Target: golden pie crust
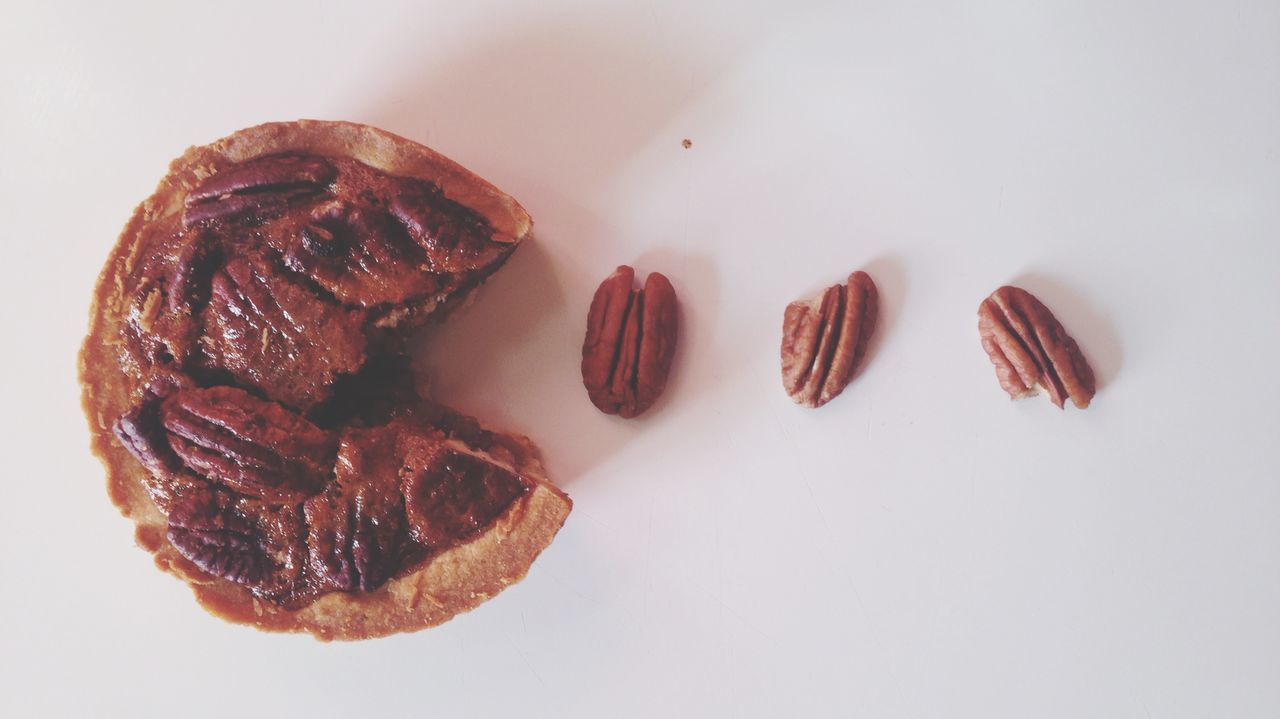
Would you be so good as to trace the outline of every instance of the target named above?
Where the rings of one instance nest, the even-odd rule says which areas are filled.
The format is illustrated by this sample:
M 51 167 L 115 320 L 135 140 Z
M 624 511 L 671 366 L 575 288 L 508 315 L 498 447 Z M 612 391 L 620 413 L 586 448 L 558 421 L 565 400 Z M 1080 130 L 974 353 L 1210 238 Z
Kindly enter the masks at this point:
M 184 199 L 196 184 L 225 167 L 259 156 L 291 151 L 356 160 L 395 176 L 423 178 L 438 185 L 446 197 L 484 216 L 500 241 L 518 242 L 526 238 L 533 223 L 523 208 L 512 198 L 454 162 L 421 145 L 371 126 L 342 122 L 304 120 L 265 124 L 243 130 L 211 144 L 190 149 L 173 162 L 153 195 L 135 210 L 109 257 L 96 285 L 87 336 L 79 360 L 83 407 L 90 422 L 92 448 L 107 470 L 109 497 L 124 515 L 135 522 L 137 544 L 154 555 L 156 565 L 190 584 L 199 602 L 210 612 L 225 619 L 270 631 L 307 632 L 322 640 L 355 640 L 426 628 L 471 609 L 523 577 L 538 554 L 548 546 L 572 509 L 569 498 L 546 479 L 535 448 L 525 437 L 505 436 L 506 443 L 524 450 L 512 453 L 514 460 L 485 455 L 487 459 L 521 475 L 533 486 L 475 538 L 435 555 L 371 593 L 333 591 L 293 610 L 256 598 L 247 587 L 207 574 L 181 555 L 166 538 L 166 519 L 143 487 L 147 471 L 118 441 L 111 426 L 131 405 L 143 381 L 121 368 L 116 349 L 130 300 L 129 276 L 152 230 L 182 212 Z

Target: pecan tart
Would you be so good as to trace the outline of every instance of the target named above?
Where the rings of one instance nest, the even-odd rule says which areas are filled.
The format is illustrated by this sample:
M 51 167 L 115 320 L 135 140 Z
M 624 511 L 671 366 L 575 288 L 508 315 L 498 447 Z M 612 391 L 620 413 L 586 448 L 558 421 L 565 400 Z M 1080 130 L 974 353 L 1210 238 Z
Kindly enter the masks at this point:
M 137 541 L 163 569 L 188 582 L 202 606 L 223 618 L 275 631 L 305 631 L 323 639 L 359 639 L 424 628 L 475 606 L 520 578 L 561 527 L 572 504 L 544 475 L 536 448 L 525 438 L 488 430 L 473 419 L 417 396 L 404 347 L 408 330 L 455 308 L 499 268 L 528 233 L 532 220 L 513 199 L 458 165 L 423 146 L 366 125 L 301 120 L 257 126 L 185 153 L 128 222 L 98 281 L 79 370 L 94 449 L 106 467 L 111 500 L 136 524 Z

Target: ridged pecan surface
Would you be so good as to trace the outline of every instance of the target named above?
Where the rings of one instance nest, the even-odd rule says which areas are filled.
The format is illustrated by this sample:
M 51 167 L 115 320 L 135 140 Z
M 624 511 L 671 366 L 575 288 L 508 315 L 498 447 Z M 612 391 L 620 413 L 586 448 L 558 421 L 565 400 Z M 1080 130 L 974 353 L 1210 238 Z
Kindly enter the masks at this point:
M 187 467 L 209 480 L 245 495 L 281 503 L 300 500 L 319 491 L 329 479 L 337 444 L 337 437 L 275 403 L 259 399 L 242 390 L 230 386 L 180 391 L 165 399 L 160 406 L 159 419 L 167 435 L 168 445 Z
M 868 342 L 875 328 L 878 312 L 878 296 L 875 284 L 866 272 L 858 271 L 850 275 L 846 284 L 830 286 L 814 299 L 790 303 L 784 314 L 781 360 L 783 385 L 788 394 L 799 404 L 809 407 L 818 407 L 830 401 L 844 390 L 865 355 Z
M 585 387 L 593 404 L 603 412 L 629 418 L 639 415 L 652 406 L 665 388 L 676 343 L 678 326 L 676 294 L 668 279 L 660 273 L 650 273 L 642 289 L 634 289 L 634 269 L 628 266 L 621 266 L 597 288 L 590 307 L 581 368 Z
M 1053 403 L 1062 408 L 1068 397 L 1078 409 L 1088 407 L 1095 392 L 1095 376 L 1075 341 L 1066 331 L 1050 310 L 1029 292 L 1013 286 L 1002 286 L 981 303 L 978 313 L 981 342 L 995 367 L 999 383 L 1014 400 L 1036 394 L 1038 388 L 1046 392 Z

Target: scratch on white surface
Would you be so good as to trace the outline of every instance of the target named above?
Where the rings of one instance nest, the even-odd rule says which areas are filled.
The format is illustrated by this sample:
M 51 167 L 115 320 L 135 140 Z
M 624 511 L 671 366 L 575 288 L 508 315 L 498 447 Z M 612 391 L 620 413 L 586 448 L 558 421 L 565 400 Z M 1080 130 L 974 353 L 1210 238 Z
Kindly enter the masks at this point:
M 716 603 L 718 610 L 723 613 L 727 613 L 737 620 L 742 626 L 763 638 L 773 642 L 779 638 L 763 630 L 755 623 L 740 612 L 734 609 L 729 603 L 718 597 L 709 589 L 705 587 L 700 587 L 701 591 L 709 597 L 712 601 Z
M 646 511 L 647 524 L 646 528 L 645 547 L 646 554 L 650 551 L 652 545 L 653 533 L 653 524 L 655 511 L 655 501 L 653 497 L 650 497 Z
M 723 600 L 726 579 L 725 574 L 725 563 L 722 554 L 724 548 L 723 541 L 723 513 L 717 513 L 713 526 L 713 541 L 714 553 L 717 559 L 715 566 L 715 596 L 719 604 L 719 610 L 717 614 L 717 627 L 722 630 L 720 634 L 720 647 L 722 651 L 727 649 L 728 634 L 723 631 L 725 624 L 725 604 Z
M 615 533 L 618 532 L 617 528 L 605 521 L 600 519 L 589 512 L 584 508 L 575 506 L 573 510 L 575 519 L 585 519 L 595 523 L 602 527 Z
M 834 542 L 835 536 L 830 526 L 813 489 L 810 483 L 806 472 L 802 469 L 800 473 L 801 478 L 808 492 L 815 511 L 819 517 L 822 523 L 829 542 Z
M 655 594 L 654 587 L 655 581 L 654 577 L 655 571 L 652 559 L 653 527 L 655 500 L 651 495 L 646 508 L 646 517 L 647 521 L 643 549 L 643 556 L 647 559 L 644 570 L 644 590 L 641 597 L 641 606 L 640 610 L 644 627 L 650 625 Z
M 465 691 L 468 684 L 468 663 L 466 660 L 466 644 L 465 635 L 460 635 L 456 642 L 455 656 L 462 657 L 464 660 L 457 662 L 461 669 L 459 675 L 459 682 Z
M 793 452 L 797 450 L 793 437 L 786 423 L 781 420 L 776 410 L 771 409 L 770 415 L 778 429 L 779 434 L 785 439 L 790 448 Z
M 807 490 L 814 509 L 821 521 L 828 541 L 834 540 L 834 535 L 830 525 L 817 499 L 806 472 L 802 466 L 797 469 L 802 482 Z M 782 422 L 775 411 L 770 413 L 793 456 L 799 456 L 801 453 L 792 433 L 786 423 Z
M 875 622 L 867 608 L 861 593 L 856 584 L 851 573 L 845 573 L 844 578 L 855 599 L 860 613 L 867 625 L 867 630 L 875 645 L 887 662 L 891 657 L 887 644 L 883 640 L 877 629 L 879 625 Z
M 544 688 L 547 686 L 545 681 L 537 671 L 527 654 L 521 649 L 508 633 L 504 631 L 504 636 L 507 640 L 515 652 L 521 659 L 530 672 Z
M 689 228 L 690 204 L 690 198 L 686 195 L 685 201 L 683 225 L 682 240 L 686 247 L 688 242 Z
M 867 609 L 864 601 L 851 573 L 846 572 L 842 575 L 845 582 L 853 593 L 861 615 L 866 622 L 870 634 L 876 646 L 884 657 L 888 658 L 890 654 L 886 645 L 875 629 L 876 625 Z M 829 541 L 820 546 L 819 550 L 829 556 L 830 547 L 834 546 L 835 537 L 813 489 L 805 472 L 801 470 L 800 475 L 816 511 L 822 522 Z M 779 428 L 780 432 L 794 453 L 798 450 L 792 434 L 787 426 L 778 418 L 776 413 L 770 412 Z M 870 415 L 868 421 L 868 432 L 870 424 Z M 887 507 L 881 507 L 887 511 Z
M 559 585 L 568 591 L 577 598 L 585 600 L 589 599 L 588 595 L 577 588 L 575 585 L 558 574 L 548 571 L 544 573 Z

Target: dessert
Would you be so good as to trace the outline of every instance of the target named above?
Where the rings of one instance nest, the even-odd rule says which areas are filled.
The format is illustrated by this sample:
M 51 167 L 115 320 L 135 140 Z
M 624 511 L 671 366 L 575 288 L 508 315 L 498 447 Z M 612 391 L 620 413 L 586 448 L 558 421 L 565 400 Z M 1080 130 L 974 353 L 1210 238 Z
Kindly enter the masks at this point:
M 136 523 L 136 539 L 163 569 L 190 583 L 199 602 L 215 615 L 268 630 L 309 632 L 322 639 L 358 639 L 429 627 L 473 607 L 520 578 L 560 528 L 572 504 L 545 476 L 536 449 L 526 438 L 492 431 L 466 416 L 417 396 L 404 347 L 407 331 L 458 306 L 502 265 L 531 229 L 529 216 L 512 198 L 430 149 L 375 128 L 351 123 L 302 121 L 259 125 L 184 154 L 129 221 L 100 276 L 80 364 L 83 401 L 114 504 Z

